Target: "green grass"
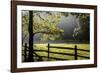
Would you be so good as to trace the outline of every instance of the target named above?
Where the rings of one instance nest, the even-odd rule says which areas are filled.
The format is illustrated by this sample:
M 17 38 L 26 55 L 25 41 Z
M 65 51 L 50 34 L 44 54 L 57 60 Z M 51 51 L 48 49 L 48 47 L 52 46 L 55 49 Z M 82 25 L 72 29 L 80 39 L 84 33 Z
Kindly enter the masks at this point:
M 89 44 L 54 44 L 50 44 L 50 46 L 54 46 L 63 47 L 70 47 L 74 48 L 75 45 L 77 45 L 78 50 L 79 49 L 82 49 L 89 50 L 90 47 Z M 74 60 L 74 56 L 64 55 L 58 54 L 50 53 L 50 57 L 59 58 L 63 59 Z M 74 54 L 74 49 L 73 50 L 63 49 L 54 48 L 50 48 L 50 52 L 66 53 L 73 54 Z M 47 45 L 48 44 L 35 44 L 36 48 L 34 49 L 41 50 L 48 50 Z M 78 55 L 89 57 L 89 54 L 91 53 L 83 51 L 78 51 Z M 48 56 L 48 53 L 46 52 L 36 52 L 38 55 L 43 56 Z M 87 59 L 87 58 L 78 57 L 79 60 L 82 60 Z M 54 61 L 56 60 L 52 59 L 50 59 Z M 48 59 L 43 59 L 46 60 Z
M 73 54 L 74 54 L 75 51 L 74 50 L 75 45 L 77 45 L 78 50 L 79 49 L 90 50 L 90 45 L 88 44 L 50 44 L 50 46 L 64 47 L 70 47 L 74 49 L 72 50 L 66 49 L 58 48 L 60 49 L 56 48 L 50 48 L 50 52 L 64 53 Z M 74 56 L 66 55 L 58 54 L 50 53 L 50 57 L 57 58 L 64 59 L 68 60 L 66 59 L 70 60 L 74 60 Z M 38 50 L 42 50 L 48 51 L 47 45 L 49 44 L 34 44 L 35 48 L 34 49 Z M 80 51 L 78 51 L 78 55 L 83 56 L 90 57 L 90 52 Z M 47 57 L 48 55 L 48 53 L 47 52 L 43 52 L 43 51 L 42 52 L 38 51 L 35 53 L 38 54 L 40 56 L 46 56 Z M 78 57 L 78 60 L 85 60 L 88 58 Z M 48 58 L 43 58 L 45 57 L 41 58 L 44 60 L 42 61 L 48 61 Z M 58 60 L 52 59 L 49 60 L 52 61 L 56 61 Z M 24 61 L 24 57 L 22 57 L 23 59 Z M 23 54 L 25 53 L 23 52 L 22 52 Z M 23 47 L 23 49 L 24 49 L 24 48 Z M 27 53 L 28 55 L 28 52 Z

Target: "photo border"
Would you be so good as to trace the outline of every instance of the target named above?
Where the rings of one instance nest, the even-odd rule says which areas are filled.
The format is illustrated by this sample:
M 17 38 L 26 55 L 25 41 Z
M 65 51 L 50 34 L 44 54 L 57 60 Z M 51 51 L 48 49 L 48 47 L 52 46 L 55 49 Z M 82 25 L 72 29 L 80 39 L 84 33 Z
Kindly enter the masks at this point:
M 24 72 L 33 71 L 37 71 L 52 70 L 67 69 L 84 68 L 97 67 L 97 6 L 93 5 L 84 5 L 70 4 L 56 3 L 39 2 L 27 1 L 11 1 L 11 71 L 12 73 L 17 72 Z M 58 7 L 67 8 L 72 8 L 87 9 L 93 9 L 94 11 L 94 64 L 90 64 L 78 65 L 73 65 L 59 66 L 42 67 L 27 68 L 17 68 L 17 40 L 18 42 L 17 37 L 17 5 L 21 5 L 32 6 L 37 6 L 52 7 L 56 7 L 60 8 Z

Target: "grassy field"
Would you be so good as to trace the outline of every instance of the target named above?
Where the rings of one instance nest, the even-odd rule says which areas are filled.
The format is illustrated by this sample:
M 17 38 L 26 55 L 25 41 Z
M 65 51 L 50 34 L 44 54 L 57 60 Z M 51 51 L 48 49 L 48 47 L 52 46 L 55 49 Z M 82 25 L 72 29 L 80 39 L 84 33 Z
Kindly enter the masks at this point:
M 50 44 L 50 46 L 64 47 L 70 47 L 74 49 L 72 50 L 66 49 L 58 48 L 60 49 L 56 48 L 50 48 L 50 52 L 64 53 L 64 54 L 68 53 L 66 54 L 74 54 L 75 51 L 74 50 L 75 45 L 77 45 L 78 50 L 79 49 L 90 50 L 90 48 L 89 44 Z M 49 44 L 35 44 L 34 46 L 35 48 L 33 49 L 38 50 L 45 50 L 41 52 L 42 51 L 36 51 L 36 55 L 37 54 L 40 56 L 46 56 L 47 57 L 48 55 L 48 53 L 44 51 L 48 51 L 48 47 L 46 46 Z M 58 54 L 50 53 L 50 57 L 63 59 L 70 60 L 74 60 L 74 56 L 66 55 Z M 90 52 L 82 51 L 78 51 L 78 55 L 88 57 L 90 57 Z M 78 57 L 78 60 L 84 60 L 88 58 Z M 49 59 L 44 57 L 43 58 L 42 57 L 43 61 L 49 61 L 47 60 Z M 58 61 L 54 59 L 53 59 L 48 60 L 50 61 Z
M 59 58 L 63 59 L 74 60 L 74 56 L 65 55 L 59 54 L 50 53 L 50 57 Z M 63 53 L 74 54 L 74 50 L 62 49 L 54 48 L 50 48 L 50 52 L 54 52 Z M 38 50 L 46 50 L 47 51 L 48 50 L 47 45 L 48 44 L 35 44 L 35 49 Z M 64 47 L 70 47 L 74 48 L 75 44 L 50 44 L 50 46 Z M 76 44 L 78 49 L 82 49 L 89 50 L 90 47 L 89 44 Z M 89 54 L 91 53 L 83 51 L 78 51 L 78 55 L 83 56 L 89 57 Z M 39 54 L 37 55 L 44 56 L 48 56 L 48 53 L 46 52 L 42 52 L 44 51 L 40 52 L 39 51 L 35 53 Z M 78 57 L 79 60 L 82 60 L 87 58 Z M 45 61 L 49 60 L 47 58 L 43 58 L 44 62 Z M 50 59 L 52 62 L 52 60 L 55 61 L 55 59 Z

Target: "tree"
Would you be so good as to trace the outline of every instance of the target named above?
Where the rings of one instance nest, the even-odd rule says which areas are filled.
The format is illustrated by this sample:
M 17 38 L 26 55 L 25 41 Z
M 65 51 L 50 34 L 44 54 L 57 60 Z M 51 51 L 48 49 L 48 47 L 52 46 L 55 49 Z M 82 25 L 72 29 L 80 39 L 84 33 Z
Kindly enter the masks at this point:
M 76 37 L 77 38 L 78 36 L 79 40 L 84 40 L 89 42 L 89 39 L 90 35 L 89 37 L 90 30 L 89 32 L 90 28 L 89 29 L 90 22 L 89 24 L 90 19 L 90 15 L 87 13 L 71 13 L 71 14 L 76 16 L 76 17 L 79 21 L 77 24 L 77 26 L 74 30 L 73 37 L 75 38 Z
M 29 47 L 28 60 L 29 62 L 33 62 L 34 61 L 33 57 L 34 58 L 33 52 L 34 54 L 33 45 L 33 12 L 31 11 L 29 11 L 29 24 L 28 28 L 29 36 Z
M 40 39 L 41 40 L 48 40 L 46 39 L 51 40 L 61 39 L 59 38 L 63 33 L 64 32 L 60 27 L 59 29 L 58 25 L 60 21 L 61 17 L 62 14 L 59 12 L 52 12 L 42 11 L 44 12 L 40 11 L 33 11 L 33 38 L 36 34 L 41 33 L 42 35 Z M 23 41 L 26 41 L 24 40 L 28 35 L 29 37 L 29 34 L 27 30 L 29 30 L 27 28 L 29 20 L 28 14 L 29 12 L 28 11 L 24 11 L 23 14 L 23 18 L 22 16 L 23 22 L 22 20 L 23 24 Z
M 23 34 L 22 32 L 23 36 L 23 38 L 22 42 L 27 35 L 29 36 L 29 47 L 28 60 L 29 62 L 33 62 L 34 60 L 34 54 L 33 56 L 34 51 L 33 44 L 34 46 L 33 40 L 34 42 L 34 36 L 39 33 L 40 33 L 44 34 L 42 35 L 42 39 L 39 40 L 46 40 L 44 39 L 54 40 L 59 37 L 60 37 L 60 36 L 63 32 L 64 31 L 57 26 L 59 23 L 61 17 L 59 16 L 61 16 L 60 13 L 54 12 L 47 12 L 33 11 L 29 11 L 27 15 L 27 11 L 26 14 L 24 12 L 22 18 L 22 22 L 23 30 L 22 28 Z
M 33 29 L 34 33 L 33 31 L 33 35 L 40 33 L 42 33 L 42 38 L 39 39 L 42 40 L 55 40 L 61 36 L 63 32 L 63 30 L 58 27 L 59 21 L 60 23 L 61 15 L 62 14 L 55 12 L 49 12 L 49 14 L 46 12 L 41 12 L 45 14 L 45 16 L 41 16 L 44 15 L 40 13 L 40 15 L 39 13 L 37 18 L 37 16 L 33 17 L 37 20 L 34 20 L 34 24 Z

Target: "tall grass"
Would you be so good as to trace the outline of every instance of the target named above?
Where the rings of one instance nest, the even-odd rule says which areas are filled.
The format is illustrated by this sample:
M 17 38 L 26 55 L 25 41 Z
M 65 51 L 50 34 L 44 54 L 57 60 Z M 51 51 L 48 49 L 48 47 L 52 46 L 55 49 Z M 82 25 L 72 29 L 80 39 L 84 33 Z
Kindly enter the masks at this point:
M 90 50 L 90 48 L 89 44 L 54 44 L 50 44 L 50 46 L 64 47 L 72 47 L 73 49 L 73 50 L 65 49 L 51 48 L 50 47 L 50 52 L 54 52 L 63 53 L 74 54 L 74 46 L 77 45 L 78 50 L 79 49 Z M 66 55 L 58 54 L 50 53 L 50 57 L 59 58 L 64 59 L 68 60 L 66 59 L 70 60 L 74 60 L 74 56 Z M 34 46 L 35 48 L 33 49 L 40 50 L 46 50 L 47 51 L 48 50 L 47 45 L 48 44 L 35 44 Z M 83 56 L 90 57 L 90 52 L 80 51 L 78 51 L 78 55 Z M 47 52 L 43 52 L 37 51 L 39 52 L 35 52 L 40 56 L 48 56 L 48 53 Z M 84 60 L 88 58 L 78 57 L 78 60 Z M 45 61 L 49 60 L 47 58 L 43 58 L 44 62 Z M 54 59 L 50 59 L 50 61 L 57 61 Z

